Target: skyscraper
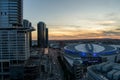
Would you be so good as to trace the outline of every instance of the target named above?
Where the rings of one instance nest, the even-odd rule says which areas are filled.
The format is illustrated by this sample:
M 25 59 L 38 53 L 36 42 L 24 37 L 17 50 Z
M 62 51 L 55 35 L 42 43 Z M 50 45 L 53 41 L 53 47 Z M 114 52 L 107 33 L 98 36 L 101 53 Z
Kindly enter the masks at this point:
M 46 41 L 45 45 L 46 49 L 48 46 L 48 28 L 46 28 L 46 38 L 45 42 Z
M 32 23 L 25 19 L 23 21 L 23 26 L 24 28 L 28 28 L 29 30 L 29 38 L 28 36 L 29 40 L 29 46 L 32 47 L 32 31 L 36 30 L 32 27 Z
M 12 28 L 17 26 L 18 27 L 23 27 L 21 26 L 22 24 L 23 10 L 23 0 L 0 0 L 0 28 Z
M 46 38 L 46 24 L 43 22 L 39 22 L 37 26 L 37 28 L 38 32 L 37 30 L 38 34 L 37 32 L 38 38 L 37 36 L 38 43 L 38 47 L 42 48 L 46 48 L 45 47 L 46 40 L 45 42 Z
M 29 28 L 24 28 L 22 25 L 23 17 L 22 19 L 23 15 L 23 0 L 0 0 L 0 80 L 10 80 L 10 78 L 13 79 L 13 76 L 10 75 L 15 74 L 15 70 L 11 70 L 16 68 L 12 68 L 19 65 L 24 64 L 25 61 L 30 57 L 29 40 Z M 17 75 L 16 76 L 20 76 L 18 75 Z M 16 78 L 18 77 L 14 77 Z
M 29 33 L 29 46 L 32 47 L 32 29 Z M 30 27 L 32 27 L 32 23 L 30 21 L 29 26 Z

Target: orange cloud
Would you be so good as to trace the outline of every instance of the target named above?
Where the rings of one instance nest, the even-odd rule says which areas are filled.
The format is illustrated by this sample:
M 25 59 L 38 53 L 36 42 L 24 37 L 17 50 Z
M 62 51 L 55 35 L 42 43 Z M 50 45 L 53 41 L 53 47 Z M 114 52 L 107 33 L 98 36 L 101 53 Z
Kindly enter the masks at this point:
M 97 38 L 113 38 L 117 39 L 115 38 L 120 39 L 120 37 L 118 33 L 113 31 L 108 31 L 98 30 L 94 30 L 88 29 L 90 30 L 83 29 L 85 30 L 75 29 L 68 29 L 60 28 L 62 29 L 58 28 L 59 29 L 54 28 L 56 29 L 49 29 L 49 39 L 51 40 L 52 39 L 57 40 L 61 39 L 59 40 L 64 39 L 82 39 Z M 33 40 L 36 40 L 37 38 L 37 33 L 35 30 L 32 34 Z M 106 35 L 110 33 L 114 35 Z

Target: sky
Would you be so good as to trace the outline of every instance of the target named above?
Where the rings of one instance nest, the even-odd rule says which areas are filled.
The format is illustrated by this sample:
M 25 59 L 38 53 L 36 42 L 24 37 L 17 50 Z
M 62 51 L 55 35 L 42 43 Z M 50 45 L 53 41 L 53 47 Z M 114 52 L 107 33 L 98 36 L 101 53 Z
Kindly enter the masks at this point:
M 55 40 L 74 39 L 79 39 L 104 38 L 115 38 L 120 39 L 120 0 L 24 0 L 23 17 L 23 18 L 28 20 L 31 22 L 32 22 L 33 27 L 37 29 L 37 23 L 41 21 L 46 23 L 47 28 L 48 26 L 49 32 L 49 39 L 51 40 Z M 34 40 L 38 39 L 37 38 L 37 31 L 34 31 L 32 34 Z

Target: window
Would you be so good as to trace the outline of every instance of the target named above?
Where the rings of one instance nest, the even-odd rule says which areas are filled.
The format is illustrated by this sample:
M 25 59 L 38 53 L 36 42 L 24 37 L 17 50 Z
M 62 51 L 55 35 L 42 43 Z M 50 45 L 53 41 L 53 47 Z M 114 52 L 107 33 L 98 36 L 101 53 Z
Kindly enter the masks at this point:
M 7 14 L 7 12 L 0 12 L 1 17 L 2 16 L 6 16 Z
M 5 15 L 8 15 L 6 14 L 8 13 L 4 12 Z
M 1 13 L 1 17 L 3 15 L 2 11 Z
M 3 62 L 3 66 L 4 68 L 8 68 L 9 66 L 9 62 Z

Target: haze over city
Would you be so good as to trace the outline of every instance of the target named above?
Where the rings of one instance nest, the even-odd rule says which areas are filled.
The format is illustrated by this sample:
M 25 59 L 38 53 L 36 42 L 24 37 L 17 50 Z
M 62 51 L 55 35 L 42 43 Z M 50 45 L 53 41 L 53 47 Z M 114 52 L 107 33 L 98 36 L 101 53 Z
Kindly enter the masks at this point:
M 49 29 L 49 39 L 55 40 L 66 39 L 75 39 L 94 38 L 115 38 L 120 39 L 120 22 L 119 24 L 120 18 L 120 10 L 119 3 L 120 5 L 120 0 L 33 0 L 35 1 L 24 0 L 24 18 L 30 20 L 35 28 L 37 27 L 37 25 L 38 21 L 42 21 L 46 23 L 46 24 Z M 33 38 L 35 41 L 37 37 L 37 33 L 35 30 L 33 33 Z

